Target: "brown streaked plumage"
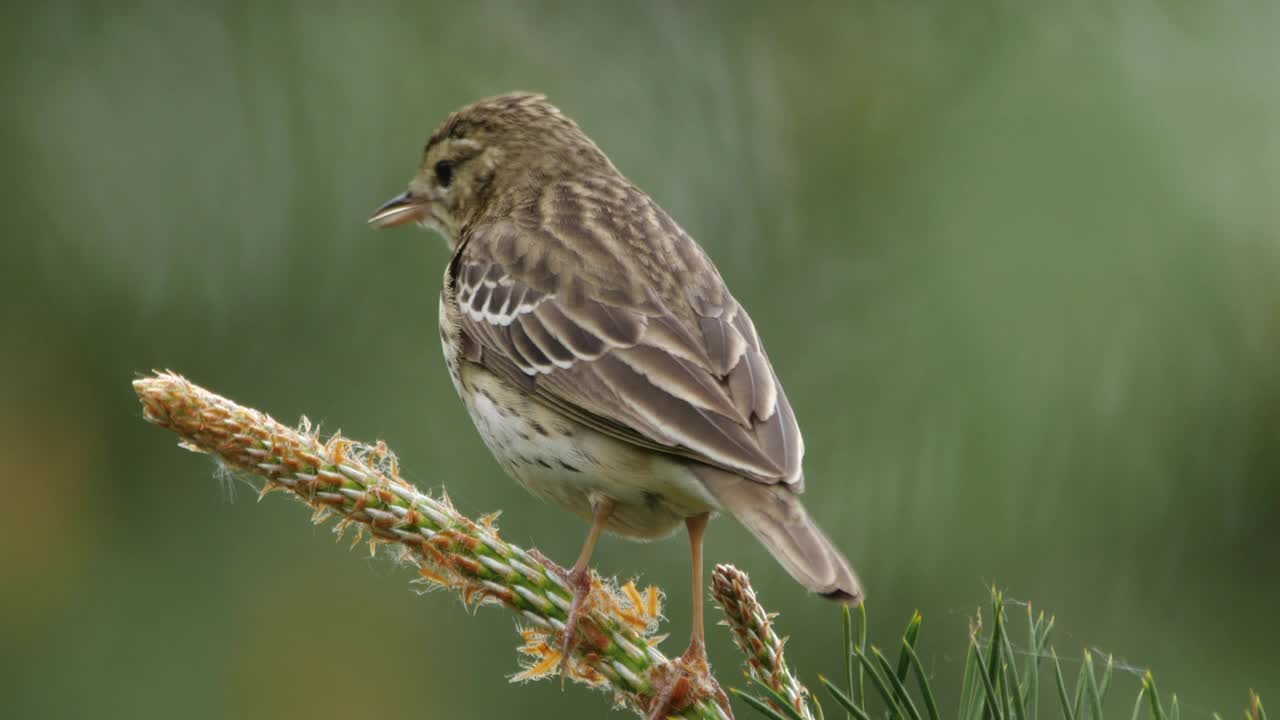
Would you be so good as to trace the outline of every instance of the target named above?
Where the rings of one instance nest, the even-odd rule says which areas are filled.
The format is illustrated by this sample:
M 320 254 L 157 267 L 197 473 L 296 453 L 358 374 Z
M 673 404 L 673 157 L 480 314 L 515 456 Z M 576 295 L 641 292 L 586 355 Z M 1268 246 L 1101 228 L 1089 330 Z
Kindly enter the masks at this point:
M 485 100 L 454 112 L 428 140 L 420 170 L 405 193 L 380 208 L 370 220 L 379 228 L 414 221 L 441 231 L 453 251 L 441 297 L 441 334 L 451 375 L 481 435 L 504 468 L 531 491 L 592 521 L 592 532 L 570 579 L 583 588 L 591 551 L 602 528 L 640 540 L 664 536 L 685 524 L 697 546 L 707 515 L 722 510 L 740 519 L 801 585 L 851 604 L 861 601 L 862 591 L 849 565 L 814 524 L 801 505 L 803 443 L 795 417 L 751 321 L 702 249 L 655 201 L 625 178 L 579 127 L 539 95 L 516 93 Z M 695 631 L 687 659 L 702 661 L 700 572 L 695 568 Z

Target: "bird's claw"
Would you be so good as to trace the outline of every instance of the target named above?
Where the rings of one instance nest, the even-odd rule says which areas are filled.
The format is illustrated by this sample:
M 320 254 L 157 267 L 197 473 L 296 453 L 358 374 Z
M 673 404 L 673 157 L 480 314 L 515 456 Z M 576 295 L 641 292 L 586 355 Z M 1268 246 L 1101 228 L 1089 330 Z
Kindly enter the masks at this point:
M 648 709 L 648 720 L 664 720 L 703 698 L 711 697 L 730 720 L 734 718 L 727 694 L 721 688 L 710 671 L 704 644 L 695 638 L 683 655 L 670 661 L 658 670 L 654 682 L 655 689 L 654 698 Z
M 567 570 L 535 550 L 531 550 L 530 554 L 550 572 L 554 574 L 568 586 L 574 594 L 561 635 L 559 669 L 562 688 L 569 673 L 569 660 L 577 641 L 577 627 L 579 623 L 592 587 L 591 569 L 584 567 Z
M 562 688 L 568 673 L 568 662 L 577 640 L 577 627 L 579 622 L 592 586 L 590 568 L 575 569 L 565 574 L 563 578 L 574 592 L 574 597 L 567 615 L 563 632 L 562 631 L 560 670 Z

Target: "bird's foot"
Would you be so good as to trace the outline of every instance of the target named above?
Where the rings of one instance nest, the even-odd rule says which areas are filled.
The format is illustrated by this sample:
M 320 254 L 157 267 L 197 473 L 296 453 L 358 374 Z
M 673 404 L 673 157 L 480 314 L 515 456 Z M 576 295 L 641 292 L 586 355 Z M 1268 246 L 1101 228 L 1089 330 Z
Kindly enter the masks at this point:
M 589 567 L 575 568 L 568 571 L 539 554 L 535 557 L 567 584 L 574 594 L 561 635 L 559 672 L 561 677 L 562 687 L 569 672 L 569 659 L 577 643 L 578 625 L 585 610 L 592 586 L 592 573 Z
M 694 638 L 684 654 L 656 670 L 653 682 L 655 687 L 654 698 L 647 710 L 649 720 L 662 720 L 705 698 L 714 700 L 729 720 L 734 718 L 728 698 L 710 671 L 704 644 L 699 638 Z
M 560 669 L 562 688 L 568 672 L 568 662 L 577 640 L 577 628 L 592 586 L 591 569 L 585 568 L 571 570 L 563 578 L 573 591 L 574 595 L 565 623 L 564 629 L 562 633 Z

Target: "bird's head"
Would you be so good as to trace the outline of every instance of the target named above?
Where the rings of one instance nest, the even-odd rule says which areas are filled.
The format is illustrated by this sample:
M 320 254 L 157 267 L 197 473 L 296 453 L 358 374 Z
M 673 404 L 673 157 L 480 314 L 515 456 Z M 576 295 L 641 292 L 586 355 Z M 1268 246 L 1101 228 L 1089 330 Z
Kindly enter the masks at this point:
M 453 112 L 432 134 L 426 144 L 418 170 L 405 191 L 378 208 L 368 220 L 377 229 L 413 222 L 440 231 L 452 248 L 457 245 L 466 226 L 488 215 L 501 216 L 537 197 L 540 188 L 560 178 L 589 175 L 598 170 L 614 171 L 608 159 L 577 125 L 539 94 L 512 93 L 483 100 Z

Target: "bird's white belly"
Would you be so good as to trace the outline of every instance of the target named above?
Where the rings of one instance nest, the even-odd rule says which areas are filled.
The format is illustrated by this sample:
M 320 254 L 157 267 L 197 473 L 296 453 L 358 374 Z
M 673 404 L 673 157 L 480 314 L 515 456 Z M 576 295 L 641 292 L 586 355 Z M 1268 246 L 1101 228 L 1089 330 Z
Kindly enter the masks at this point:
M 484 369 L 470 364 L 461 370 L 470 391 L 461 394 L 481 437 L 505 470 L 531 493 L 590 520 L 593 494 L 613 499 L 615 508 L 607 527 L 615 533 L 639 539 L 654 539 L 668 535 L 683 525 L 685 518 L 717 509 L 717 503 L 683 461 L 612 438 L 557 413 Z

